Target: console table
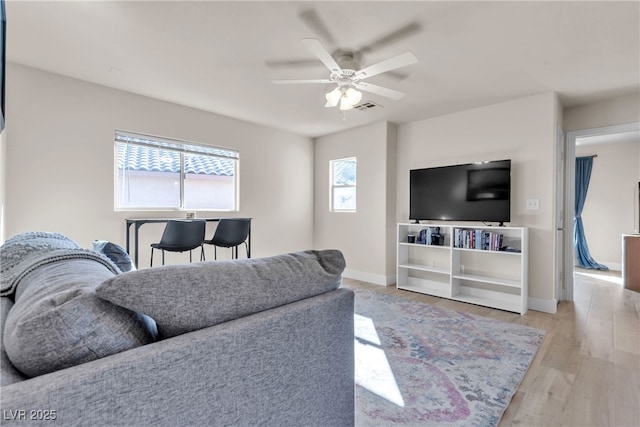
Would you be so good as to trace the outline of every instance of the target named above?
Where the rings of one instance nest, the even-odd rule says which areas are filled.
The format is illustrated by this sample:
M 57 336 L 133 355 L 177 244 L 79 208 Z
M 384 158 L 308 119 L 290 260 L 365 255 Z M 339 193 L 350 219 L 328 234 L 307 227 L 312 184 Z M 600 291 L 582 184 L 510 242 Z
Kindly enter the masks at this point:
M 397 288 L 479 305 L 515 312 L 522 315 L 528 310 L 528 228 L 518 227 L 504 227 L 476 226 L 449 224 L 445 225 L 421 224 L 398 224 L 397 235 Z M 434 244 L 428 241 L 419 243 L 416 238 L 422 230 L 439 227 L 440 243 Z
M 134 262 L 137 268 L 138 266 L 138 240 L 139 230 L 142 225 L 149 223 L 166 223 L 171 220 L 180 220 L 185 218 L 130 218 L 126 219 L 126 250 L 131 256 L 130 245 L 130 229 L 133 224 L 134 226 Z M 249 230 L 247 241 L 247 257 L 250 258 L 251 248 L 251 230 Z M 203 220 L 207 222 L 219 222 L 221 218 L 193 218 Z

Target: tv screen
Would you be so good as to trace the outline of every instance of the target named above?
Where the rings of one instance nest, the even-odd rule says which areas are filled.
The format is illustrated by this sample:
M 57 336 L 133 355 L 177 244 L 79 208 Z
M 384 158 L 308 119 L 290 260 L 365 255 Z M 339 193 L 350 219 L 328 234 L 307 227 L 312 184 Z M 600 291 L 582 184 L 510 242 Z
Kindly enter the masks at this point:
M 498 222 L 510 222 L 510 204 L 511 160 L 501 160 L 458 165 L 410 170 L 410 220 L 420 220 L 469 221 Z

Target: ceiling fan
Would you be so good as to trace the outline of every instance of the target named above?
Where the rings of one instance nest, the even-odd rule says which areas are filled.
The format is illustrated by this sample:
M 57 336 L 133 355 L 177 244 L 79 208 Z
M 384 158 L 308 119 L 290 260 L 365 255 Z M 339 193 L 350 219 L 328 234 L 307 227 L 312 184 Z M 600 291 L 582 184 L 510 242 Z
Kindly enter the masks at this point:
M 336 87 L 325 95 L 327 101 L 324 107 L 334 107 L 338 106 L 341 111 L 346 111 L 351 109 L 361 101 L 362 94 L 359 90 L 376 94 L 395 100 L 401 99 L 405 94 L 402 92 L 362 81 L 376 75 L 390 71 L 416 63 L 417 59 L 412 52 L 406 52 L 374 64 L 361 68 L 354 55 L 347 52 L 335 59 L 321 43 L 317 38 L 307 38 L 302 40 L 305 47 L 319 59 L 330 71 L 329 79 L 283 80 L 271 80 L 276 84 L 336 84 Z

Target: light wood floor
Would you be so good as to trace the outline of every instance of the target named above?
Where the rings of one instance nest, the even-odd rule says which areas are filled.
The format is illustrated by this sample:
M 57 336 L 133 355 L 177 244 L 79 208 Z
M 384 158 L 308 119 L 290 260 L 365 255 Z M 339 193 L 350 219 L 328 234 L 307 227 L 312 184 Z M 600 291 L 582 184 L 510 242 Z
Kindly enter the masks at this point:
M 585 270 L 575 270 L 574 302 L 560 302 L 557 313 L 553 315 L 530 310 L 523 316 L 516 314 L 396 289 L 394 286 L 386 287 L 345 279 L 345 286 L 392 294 L 431 304 L 545 330 L 546 336 L 527 373 L 498 427 L 515 426 L 623 426 L 640 427 L 640 293 L 622 288 L 619 273 L 595 273 Z

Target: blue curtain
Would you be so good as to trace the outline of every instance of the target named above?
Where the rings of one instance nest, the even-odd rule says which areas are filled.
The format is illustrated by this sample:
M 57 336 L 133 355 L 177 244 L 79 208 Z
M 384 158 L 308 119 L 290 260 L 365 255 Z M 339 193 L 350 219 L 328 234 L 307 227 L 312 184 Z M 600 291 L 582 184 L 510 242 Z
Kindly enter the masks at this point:
M 598 263 L 591 257 L 588 247 L 581 216 L 585 202 L 589 185 L 593 161 L 593 157 L 576 157 L 575 190 L 575 207 L 574 230 L 574 244 L 578 262 L 581 267 L 592 269 L 605 270 L 609 270 L 606 266 Z

